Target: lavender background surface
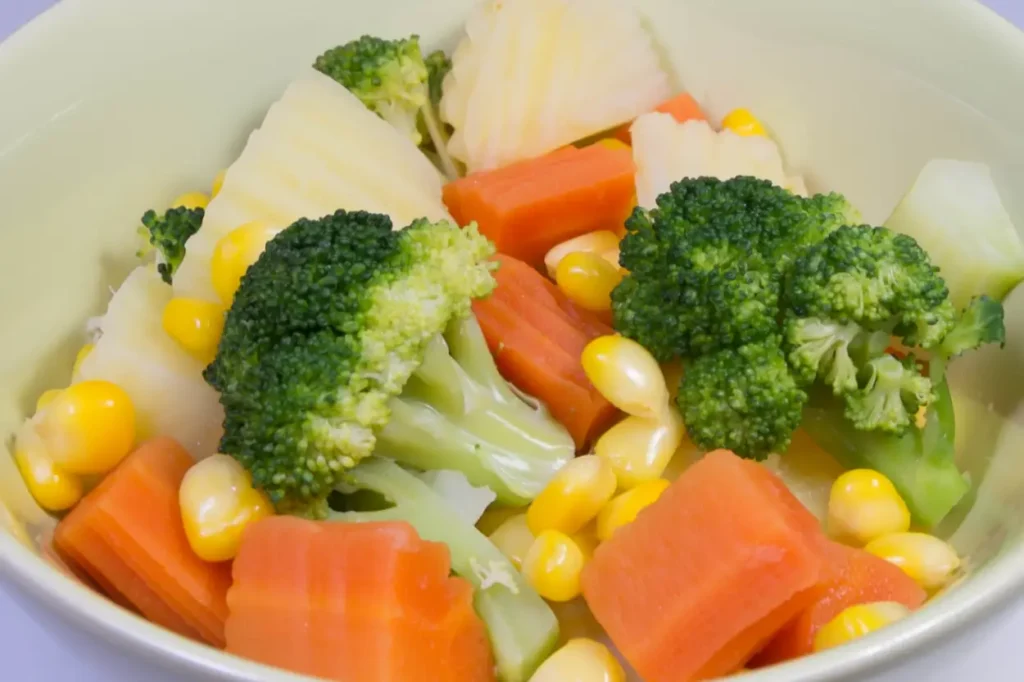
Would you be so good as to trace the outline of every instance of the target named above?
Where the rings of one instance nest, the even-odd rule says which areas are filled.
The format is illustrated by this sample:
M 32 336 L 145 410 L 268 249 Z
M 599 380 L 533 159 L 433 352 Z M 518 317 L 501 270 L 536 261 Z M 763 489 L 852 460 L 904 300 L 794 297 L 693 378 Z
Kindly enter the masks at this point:
M 0 680 L 7 682 L 131 682 L 143 680 L 150 682 L 186 682 L 187 678 L 168 670 L 157 669 L 137 658 L 129 656 L 87 633 L 70 627 L 37 607 L 13 589 L 0 582 Z M 877 678 L 875 682 L 898 682 L 909 679 L 926 680 L 930 682 L 963 682 L 968 679 L 983 682 L 1009 682 L 1022 679 L 1024 667 L 1024 602 L 1000 614 L 994 636 L 988 634 L 971 637 L 950 644 L 955 648 L 919 660 L 912 669 Z M 0 40 L 53 4 L 56 0 L 0 0 Z M 987 5 L 1024 29 L 1024 0 L 981 0 Z

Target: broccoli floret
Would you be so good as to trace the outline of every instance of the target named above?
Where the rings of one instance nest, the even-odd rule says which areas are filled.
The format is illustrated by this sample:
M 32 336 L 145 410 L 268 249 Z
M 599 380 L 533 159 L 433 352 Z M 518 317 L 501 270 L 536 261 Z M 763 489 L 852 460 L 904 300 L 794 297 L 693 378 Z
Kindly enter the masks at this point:
M 421 479 L 387 459 L 374 456 L 350 471 L 350 486 L 382 495 L 395 506 L 376 511 L 362 512 L 331 512 L 328 519 L 348 522 L 405 521 L 413 525 L 423 539 L 445 543 L 450 551 L 453 571 L 475 586 L 474 606 L 487 626 L 497 667 L 498 678 L 507 682 L 526 682 L 537 668 L 550 654 L 558 643 L 558 621 L 550 608 L 503 553 L 475 527 L 467 522 Z
M 146 238 L 149 247 L 140 251 L 140 257 L 146 255 L 150 249 L 155 248 L 157 253 L 157 268 L 163 280 L 170 285 L 174 273 L 183 260 L 185 253 L 185 242 L 200 229 L 205 213 L 203 208 L 194 208 L 179 207 L 169 209 L 161 216 L 153 210 L 147 211 L 142 217 L 143 226 L 139 232 Z
M 492 362 L 483 343 L 458 352 L 466 367 L 445 353 L 439 336 L 449 329 L 449 343 L 466 330 L 472 299 L 490 293 L 496 284 L 491 274 L 493 247 L 472 225 L 462 230 L 448 222 L 418 221 L 401 231 L 394 231 L 387 215 L 340 211 L 319 220 L 302 219 L 276 236 L 243 278 L 227 316 L 217 356 L 203 376 L 220 392 L 225 415 L 221 450 L 237 457 L 281 510 L 317 516 L 325 512 L 325 499 L 350 468 L 373 453 L 378 431 L 401 432 L 403 418 L 418 419 L 426 412 L 436 419 L 430 424 L 410 424 L 407 428 L 444 434 L 430 460 L 420 457 L 414 463 L 431 468 L 463 470 L 474 485 L 491 485 L 506 501 L 523 503 L 537 494 L 552 473 L 574 454 L 569 434 L 525 402 L 508 401 L 492 387 L 500 378 L 479 367 Z M 491 437 L 490 424 L 506 420 L 506 430 Z M 456 384 L 441 391 L 436 385 L 451 378 Z M 408 382 L 411 397 L 396 400 Z M 399 447 L 388 452 L 397 458 L 406 453 Z
M 695 444 L 705 449 L 726 448 L 744 457 L 763 459 L 773 452 L 781 452 L 788 446 L 793 432 L 799 425 L 807 396 L 796 384 L 780 348 L 779 338 L 769 338 L 762 342 L 700 356 L 687 366 L 682 378 L 677 399 L 689 435 Z
M 891 355 L 885 354 L 868 362 L 861 372 L 862 381 L 859 388 L 845 394 L 846 416 L 856 428 L 863 430 L 875 430 L 902 435 L 910 426 L 918 410 L 929 405 L 934 398 L 933 385 L 929 378 L 922 376 L 914 356 L 910 355 L 902 361 Z
M 823 379 L 837 396 L 857 388 L 858 367 L 851 352 L 851 347 L 865 332 L 861 326 L 852 322 L 844 324 L 814 317 L 808 318 L 793 318 L 786 323 L 786 342 L 789 349 L 788 358 L 791 369 L 801 383 L 810 384 L 817 378 Z
M 314 68 L 336 81 L 355 95 L 372 111 L 389 123 L 418 146 L 428 145 L 444 173 L 452 180 L 460 176 L 459 170 L 447 151 L 447 133 L 439 120 L 438 111 L 441 83 L 451 64 L 443 52 L 436 51 L 424 59 L 416 34 L 404 39 L 391 40 L 365 35 L 357 39 L 329 50 L 315 59 Z M 426 143 L 421 128 L 427 131 Z
M 965 352 L 973 350 L 990 343 L 998 343 L 1002 348 L 1005 344 L 1006 336 L 1003 305 L 999 302 L 985 295 L 973 298 L 958 317 L 952 328 L 933 351 L 930 364 L 930 374 L 937 382 L 943 378 L 947 363 Z

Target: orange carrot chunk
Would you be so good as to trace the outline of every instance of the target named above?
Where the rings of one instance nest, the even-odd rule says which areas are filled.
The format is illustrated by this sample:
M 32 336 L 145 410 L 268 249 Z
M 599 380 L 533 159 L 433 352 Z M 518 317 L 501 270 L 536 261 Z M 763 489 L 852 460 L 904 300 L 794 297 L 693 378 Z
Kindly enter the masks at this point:
M 898 602 L 913 610 L 922 605 L 927 597 L 925 591 L 903 571 L 889 562 L 863 550 L 828 541 L 825 550 L 825 568 L 820 582 L 813 590 L 813 602 L 780 631 L 754 659 L 751 665 L 766 666 L 812 653 L 814 637 L 818 630 L 845 609 L 854 605 L 875 602 Z
M 224 621 L 227 615 L 225 596 L 230 582 L 230 566 L 204 562 L 191 551 L 182 526 L 178 497 L 180 482 L 193 461 L 188 452 L 173 439 L 158 438 L 145 443 L 126 458 L 59 523 L 54 534 L 54 546 L 61 556 L 91 578 L 117 603 L 132 607 L 148 619 L 180 634 L 218 646 L 224 645 Z
M 511 257 L 502 255 L 497 258 L 501 264 L 496 274 L 499 286 L 490 297 L 474 302 L 473 308 L 498 369 L 506 380 L 545 403 L 553 415 L 571 434 L 579 450 L 585 449 L 615 418 L 617 411 L 594 387 L 584 373 L 581 362 L 582 350 L 591 339 L 613 332 L 590 313 L 578 308 L 556 287 L 532 267 Z
M 644 682 L 681 682 L 714 678 L 738 671 L 771 636 L 811 603 L 811 588 L 818 584 L 823 566 L 822 551 L 823 537 L 812 517 L 773 476 L 761 466 L 726 451 L 714 451 L 690 467 L 655 502 L 598 548 L 582 575 L 584 597 L 594 615 Z
M 474 173 L 445 186 L 443 196 L 447 208 L 461 226 L 476 221 L 481 232 L 494 242 L 499 252 L 518 258 L 536 267 L 541 267 L 546 252 L 561 242 L 592 231 L 622 228 L 619 224 L 628 211 L 634 194 L 635 166 L 629 149 L 612 149 L 599 144 L 581 148 L 571 147 L 495 170 Z
M 655 107 L 655 112 L 671 114 L 680 124 L 690 120 L 707 121 L 706 116 L 697 101 L 689 93 L 682 93 Z M 627 144 L 631 144 L 631 122 L 616 129 L 614 136 Z
M 228 652 L 304 674 L 345 682 L 359 680 L 386 682 L 493 682 L 494 664 L 485 627 L 472 607 L 473 588 L 464 580 L 450 576 L 450 557 L 445 545 L 422 541 L 407 522 L 353 524 L 311 521 L 290 517 L 269 517 L 248 527 L 233 566 L 234 582 L 228 594 L 229 615 L 226 626 Z

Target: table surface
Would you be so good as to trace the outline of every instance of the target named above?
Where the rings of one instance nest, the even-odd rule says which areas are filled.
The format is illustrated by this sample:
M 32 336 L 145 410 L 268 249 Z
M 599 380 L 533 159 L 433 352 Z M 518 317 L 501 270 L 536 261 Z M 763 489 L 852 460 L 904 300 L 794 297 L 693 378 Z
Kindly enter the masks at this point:
M 14 682 L 115 682 L 144 679 L 148 682 L 182 682 L 183 678 L 171 672 L 157 671 L 139 661 L 127 658 L 91 637 L 76 631 L 46 614 L 42 614 L 24 597 L 0 583 L 0 665 L 4 671 L 0 678 Z M 1020 643 L 1024 636 L 1024 602 L 1001 616 L 1001 622 L 994 637 L 957 644 L 963 649 L 951 657 L 946 656 L 940 665 L 929 666 L 929 659 L 923 659 L 913 677 L 931 682 L 960 682 L 971 679 L 987 682 L 1007 682 L 1020 679 L 1024 663 Z M 44 9 L 54 4 L 54 0 L 0 0 L 0 40 Z M 984 0 L 986 4 L 1024 28 L 1024 0 Z

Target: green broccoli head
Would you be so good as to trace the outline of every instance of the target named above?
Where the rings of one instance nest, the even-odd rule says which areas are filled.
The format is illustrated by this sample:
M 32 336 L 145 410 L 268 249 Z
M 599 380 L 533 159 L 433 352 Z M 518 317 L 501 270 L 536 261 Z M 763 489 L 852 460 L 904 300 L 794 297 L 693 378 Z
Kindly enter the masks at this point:
M 910 427 L 919 409 L 928 406 L 934 398 L 933 384 L 928 377 L 922 376 L 914 356 L 910 355 L 901 361 L 892 355 L 885 354 L 868 362 L 860 373 L 861 385 L 858 389 L 845 394 L 846 407 L 845 412 L 846 418 L 859 430 L 875 430 L 900 435 Z
M 452 61 L 443 50 L 436 50 L 428 55 L 425 60 L 425 64 L 428 72 L 428 87 L 429 99 L 432 105 L 436 108 L 438 107 L 443 94 L 442 87 L 444 79 L 452 68 Z
M 812 317 L 808 318 L 791 317 L 786 323 L 785 338 L 788 351 L 788 359 L 792 372 L 801 383 L 809 384 L 819 378 L 829 385 L 835 394 L 839 395 L 857 388 L 858 368 L 850 348 L 864 333 L 863 327 L 853 322 L 844 324 L 829 320 Z
M 694 443 L 705 449 L 726 448 L 743 457 L 763 459 L 773 452 L 781 452 L 788 446 L 792 435 L 800 423 L 807 396 L 796 384 L 780 348 L 780 339 L 773 337 L 764 341 L 700 356 L 688 364 L 682 378 L 677 398 L 688 432 Z
M 418 145 L 423 141 L 418 128 L 418 120 L 421 109 L 429 102 L 429 70 L 421 52 L 418 36 L 414 35 L 404 39 L 391 40 L 365 35 L 357 39 L 329 50 L 316 59 L 313 67 L 333 79 L 356 95 L 366 106 L 406 135 Z
M 169 209 L 161 216 L 153 210 L 147 211 L 142 217 L 143 226 L 139 231 L 147 240 L 150 248 L 155 248 L 157 252 L 157 268 L 163 280 L 170 285 L 174 273 L 183 260 L 185 253 L 185 245 L 188 239 L 200 229 L 205 213 L 203 208 L 194 208 L 179 207 Z M 139 255 L 145 255 L 149 249 L 144 249 Z
M 1006 335 L 1004 320 L 1004 310 L 1001 303 L 987 296 L 973 298 L 964 311 L 960 314 L 953 327 L 939 344 L 937 351 L 947 358 L 954 358 L 965 352 L 976 349 L 983 345 L 994 343 L 1005 345 Z
M 252 473 L 253 479 L 281 507 L 315 515 L 326 511 L 325 498 L 352 466 L 372 453 L 376 430 L 389 421 L 389 400 L 399 394 L 422 360 L 429 343 L 454 319 L 469 315 L 471 299 L 488 294 L 495 285 L 489 259 L 494 247 L 472 227 L 461 230 L 451 223 L 419 221 L 401 231 L 393 231 L 389 217 L 367 213 L 341 211 L 318 220 L 300 220 L 276 236 L 244 277 L 227 316 L 217 356 L 203 376 L 219 392 L 226 412 L 221 450 L 233 455 Z
M 779 333 L 778 314 L 781 277 L 796 253 L 820 240 L 843 221 L 838 217 L 852 211 L 838 194 L 804 199 L 766 181 L 744 176 L 725 181 L 706 177 L 679 181 L 657 199 L 657 207 L 648 212 L 638 208 L 626 223 L 627 233 L 621 244 L 620 262 L 629 272 L 612 296 L 616 329 L 647 347 L 658 359 L 697 355 L 725 348 L 735 348 Z
M 798 317 L 821 317 L 842 323 L 855 322 L 873 329 L 897 325 L 909 335 L 913 344 L 932 338 L 941 339 L 952 324 L 946 285 L 924 251 L 913 239 L 885 228 L 862 226 L 842 226 L 798 256 L 785 281 L 785 305 Z

